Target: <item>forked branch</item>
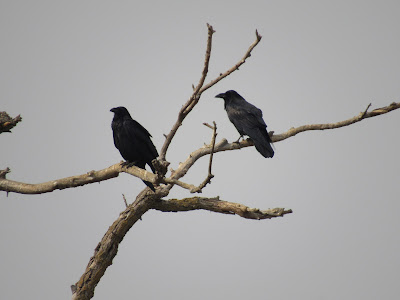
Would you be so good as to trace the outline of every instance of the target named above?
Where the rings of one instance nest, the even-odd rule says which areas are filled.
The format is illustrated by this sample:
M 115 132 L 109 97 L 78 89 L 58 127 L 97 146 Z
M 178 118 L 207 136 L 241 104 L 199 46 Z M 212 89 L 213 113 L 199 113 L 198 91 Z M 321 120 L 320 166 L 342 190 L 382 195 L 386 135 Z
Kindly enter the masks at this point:
M 233 72 L 239 69 L 239 67 L 245 63 L 247 58 L 249 58 L 253 49 L 257 46 L 261 39 L 262 38 L 256 29 L 256 40 L 250 46 L 241 60 L 235 64 L 232 68 L 221 74 L 215 79 L 203 86 L 208 72 L 209 63 L 211 54 L 212 36 L 215 32 L 213 28 L 207 23 L 208 29 L 208 34 L 207 47 L 204 65 L 201 78 L 198 85 L 194 89 L 193 93 L 187 102 L 184 104 L 179 112 L 177 121 L 176 121 L 168 135 L 166 135 L 166 139 L 160 152 L 160 159 L 165 160 L 167 150 L 171 142 L 177 131 L 181 125 L 184 119 L 191 111 L 200 99 L 202 93 L 213 86 L 221 80 L 228 76 Z

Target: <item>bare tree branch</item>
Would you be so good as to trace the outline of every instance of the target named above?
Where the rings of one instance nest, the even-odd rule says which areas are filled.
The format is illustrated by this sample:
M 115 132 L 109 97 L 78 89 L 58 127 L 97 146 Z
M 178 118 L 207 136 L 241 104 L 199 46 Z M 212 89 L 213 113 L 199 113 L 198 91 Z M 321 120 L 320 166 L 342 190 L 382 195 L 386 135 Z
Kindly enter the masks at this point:
M 153 202 L 153 209 L 165 212 L 176 212 L 198 210 L 206 210 L 226 214 L 235 214 L 244 218 L 258 220 L 265 219 L 269 219 L 282 216 L 286 214 L 292 213 L 292 210 L 286 210 L 283 208 L 277 208 L 265 210 L 261 210 L 254 208 L 250 208 L 242 204 L 219 200 L 219 197 L 209 198 L 194 197 L 192 198 L 187 198 L 179 200 L 177 199 L 162 200 Z
M 117 177 L 119 173 L 124 172 L 148 181 L 156 182 L 158 177 L 154 174 L 137 167 L 133 167 L 127 168 L 119 163 L 98 171 L 91 171 L 85 174 L 59 179 L 37 184 L 29 184 L 6 179 L 4 174 L 9 173 L 10 169 L 8 168 L 0 172 L 4 176 L 0 176 L 0 191 L 13 192 L 24 194 L 39 194 L 51 192 L 55 190 L 60 190 L 82 186 L 88 184 L 102 181 Z
M 185 118 L 191 111 L 198 102 L 200 98 L 201 94 L 199 91 L 202 86 L 203 85 L 208 72 L 208 68 L 211 54 L 212 38 L 213 33 L 215 33 L 211 25 L 207 24 L 208 30 L 208 35 L 206 52 L 204 66 L 202 71 L 202 75 L 199 82 L 197 86 L 194 90 L 193 93 L 189 99 L 182 107 L 179 112 L 177 121 L 173 126 L 170 132 L 166 137 L 166 139 L 163 145 L 159 156 L 161 160 L 165 160 L 167 150 L 172 140 L 182 123 Z
M 0 112 L 0 133 L 7 132 L 11 132 L 11 129 L 16 126 L 18 122 L 22 121 L 22 117 L 20 115 L 16 116 L 18 117 L 12 118 L 4 111 L 1 111 L 3 112 Z
M 0 191 L 20 193 L 21 194 L 39 194 L 51 192 L 68 188 L 73 188 L 118 177 L 121 172 L 126 173 L 139 178 L 156 184 L 161 183 L 177 185 L 189 190 L 195 190 L 196 186 L 185 183 L 178 180 L 164 177 L 160 178 L 157 175 L 140 168 L 133 166 L 129 168 L 119 163 L 98 171 L 91 171 L 81 175 L 77 175 L 36 184 L 30 184 L 6 179 L 6 174 L 10 172 L 10 169 L 0 170 Z
M 385 114 L 393 110 L 400 108 L 400 102 L 394 102 L 389 105 L 381 108 L 378 108 L 370 112 L 366 112 L 370 106 L 369 104 L 365 111 L 354 117 L 346 120 L 335 123 L 306 125 L 295 128 L 290 128 L 287 132 L 280 134 L 272 136 L 272 142 L 278 142 L 293 136 L 301 132 L 313 130 L 319 130 L 334 129 L 350 125 L 361 121 L 364 119 L 380 115 Z
M 231 68 L 224 73 L 219 76 L 215 79 L 210 82 L 206 85 L 200 90 L 201 93 L 213 86 L 221 80 L 223 79 L 232 73 L 237 70 L 239 70 L 239 67 L 245 63 L 246 59 L 250 57 L 252 51 L 258 44 L 261 41 L 262 37 L 258 32 L 256 29 L 256 40 L 251 45 L 241 60 L 237 63 Z
M 237 63 L 231 68 L 227 71 L 216 78 L 206 85 L 204 87 L 203 85 L 208 72 L 208 67 L 211 53 L 212 37 L 214 31 L 211 25 L 207 24 L 208 28 L 208 36 L 206 56 L 204 66 L 199 84 L 194 88 L 194 92 L 187 102 L 183 105 L 178 115 L 178 118 L 176 122 L 173 126 L 170 132 L 166 137 L 166 139 L 160 153 L 161 160 L 165 160 L 167 150 L 171 142 L 177 131 L 181 125 L 184 119 L 190 112 L 199 101 L 202 93 L 229 75 L 233 72 L 239 69 L 239 67 L 245 63 L 246 59 L 250 57 L 252 51 L 258 44 L 262 37 L 258 33 L 256 29 L 256 40 L 249 48 L 241 60 Z
M 77 283 L 71 287 L 73 294 L 72 299 L 89 299 L 93 297 L 95 288 L 104 274 L 106 270 L 112 263 L 113 258 L 116 256 L 119 245 L 129 230 L 137 221 L 141 219 L 142 215 L 150 209 L 155 201 L 168 194 L 168 189 L 158 189 L 156 194 L 149 192 L 145 193 L 150 189 L 146 189 L 141 193 L 139 194 L 135 201 L 124 210 L 109 228 L 96 248 L 94 254 L 91 258 L 87 266 L 85 271 Z

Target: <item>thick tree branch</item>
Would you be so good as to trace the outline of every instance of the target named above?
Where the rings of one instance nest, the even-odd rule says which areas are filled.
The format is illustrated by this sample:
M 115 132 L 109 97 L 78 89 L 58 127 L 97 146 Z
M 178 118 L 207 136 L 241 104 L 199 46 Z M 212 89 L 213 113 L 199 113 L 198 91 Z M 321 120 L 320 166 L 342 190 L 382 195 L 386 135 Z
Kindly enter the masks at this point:
M 139 194 L 135 201 L 124 210 L 109 228 L 96 248 L 94 254 L 91 258 L 87 266 L 85 271 L 77 283 L 71 287 L 73 294 L 72 299 L 91 299 L 94 294 L 94 289 L 107 269 L 112 263 L 113 258 L 116 256 L 119 245 L 129 230 L 137 221 L 141 219 L 142 215 L 152 207 L 153 203 L 157 201 L 168 194 L 169 190 L 165 189 L 158 189 L 156 193 L 146 192 L 150 189 L 146 189 L 145 191 Z
M 6 174 L 10 172 L 10 169 L 0 170 L 0 191 L 20 193 L 21 194 L 39 194 L 51 192 L 68 188 L 72 188 L 103 181 L 119 176 L 120 173 L 126 173 L 155 184 L 161 183 L 178 185 L 186 189 L 193 190 L 196 188 L 195 186 L 173 179 L 163 177 L 159 178 L 157 174 L 154 174 L 143 169 L 133 166 L 128 168 L 119 163 L 98 171 L 91 171 L 81 175 L 77 175 L 36 184 L 30 184 L 6 179 Z
M 260 210 L 256 208 L 250 208 L 242 204 L 219 200 L 219 197 L 209 198 L 194 197 L 192 198 L 163 200 L 153 202 L 152 209 L 159 210 L 165 212 L 176 212 L 198 210 L 206 210 L 226 214 L 235 214 L 244 218 L 258 220 L 265 219 L 269 219 L 282 216 L 286 214 L 292 213 L 292 210 L 286 210 L 283 208 L 277 208 L 265 210 Z
M 16 116 L 18 117 L 12 118 L 4 111 L 1 111 L 3 112 L 0 112 L 0 133 L 7 132 L 11 132 L 11 129 L 16 126 L 18 122 L 22 121 L 22 117 L 20 115 Z
M 102 181 L 117 177 L 119 173 L 124 172 L 140 178 L 154 183 L 157 182 L 157 176 L 147 171 L 137 167 L 133 167 L 127 168 L 119 163 L 98 171 L 91 171 L 85 174 L 59 179 L 37 184 L 29 184 L 6 179 L 5 174 L 10 172 L 9 168 L 0 172 L 4 176 L 0 176 L 0 191 L 13 192 L 24 194 L 39 194 L 51 192 L 55 190 L 60 190 L 82 186 L 88 184 Z

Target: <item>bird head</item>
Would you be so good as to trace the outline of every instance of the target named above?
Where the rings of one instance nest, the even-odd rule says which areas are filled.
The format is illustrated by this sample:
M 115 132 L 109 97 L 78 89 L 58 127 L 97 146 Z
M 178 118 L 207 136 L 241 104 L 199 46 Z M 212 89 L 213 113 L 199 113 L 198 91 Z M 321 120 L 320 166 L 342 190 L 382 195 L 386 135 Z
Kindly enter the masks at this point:
M 129 112 L 128 111 L 125 107 L 119 106 L 121 107 L 116 107 L 111 109 L 110 111 L 112 112 L 117 116 L 130 116 Z
M 228 90 L 227 92 L 223 93 L 221 93 L 215 96 L 217 98 L 221 98 L 225 100 L 230 100 L 235 97 L 238 96 L 240 97 L 238 93 L 236 91 L 232 90 Z

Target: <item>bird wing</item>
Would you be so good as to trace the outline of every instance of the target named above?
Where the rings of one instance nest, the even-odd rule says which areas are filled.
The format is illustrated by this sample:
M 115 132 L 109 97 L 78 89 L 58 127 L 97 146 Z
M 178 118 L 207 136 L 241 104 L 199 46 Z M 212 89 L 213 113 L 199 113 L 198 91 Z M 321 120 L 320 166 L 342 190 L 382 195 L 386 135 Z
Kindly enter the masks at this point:
M 249 105 L 238 105 L 240 106 L 233 105 L 227 106 L 226 109 L 230 120 L 234 125 L 239 132 L 242 136 L 243 134 L 248 135 L 248 131 L 252 128 L 266 128 L 267 126 L 262 117 L 262 111 L 249 103 L 245 103 Z
M 141 124 L 136 121 L 132 119 L 124 119 L 124 128 L 128 135 L 130 140 L 136 141 L 135 146 L 137 151 L 141 152 L 142 157 L 146 158 L 146 162 L 150 161 L 155 158 L 158 157 L 158 153 L 154 145 L 151 140 L 151 135 Z M 153 165 L 149 164 L 151 167 Z
M 252 124 L 257 127 L 262 127 L 266 128 L 267 126 L 264 120 L 263 119 L 263 114 L 261 110 L 255 106 L 250 103 L 246 102 L 245 106 L 244 104 L 243 106 L 243 110 L 246 114 L 247 118 L 251 119 L 251 122 L 255 124 Z

